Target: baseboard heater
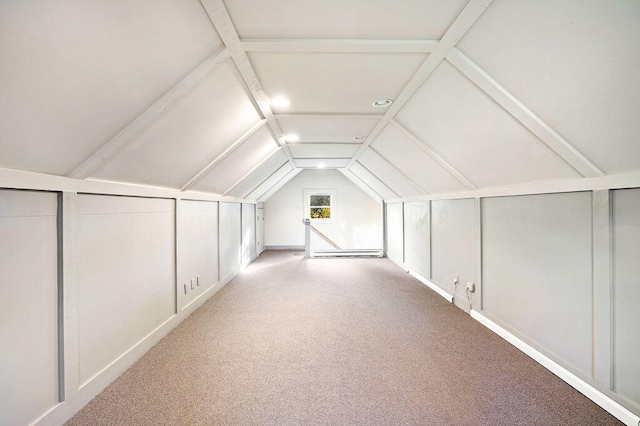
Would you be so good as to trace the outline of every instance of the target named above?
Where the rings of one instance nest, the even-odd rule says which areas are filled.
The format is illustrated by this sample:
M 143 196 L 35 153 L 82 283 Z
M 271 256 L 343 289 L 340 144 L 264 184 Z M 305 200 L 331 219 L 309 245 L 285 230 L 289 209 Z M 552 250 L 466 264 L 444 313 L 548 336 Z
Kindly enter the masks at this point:
M 310 258 L 331 257 L 382 257 L 384 252 L 380 249 L 328 249 L 326 250 L 310 250 Z

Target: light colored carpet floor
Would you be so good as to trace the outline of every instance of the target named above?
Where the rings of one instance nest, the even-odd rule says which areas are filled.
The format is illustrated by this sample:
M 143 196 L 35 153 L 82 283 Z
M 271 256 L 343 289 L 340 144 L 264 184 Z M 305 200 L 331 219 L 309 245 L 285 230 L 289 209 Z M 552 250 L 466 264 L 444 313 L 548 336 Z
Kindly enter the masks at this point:
M 534 361 L 424 286 L 387 259 L 304 259 L 299 251 L 266 252 L 151 350 L 67 423 L 71 425 L 545 425 L 620 425 L 616 419 Z

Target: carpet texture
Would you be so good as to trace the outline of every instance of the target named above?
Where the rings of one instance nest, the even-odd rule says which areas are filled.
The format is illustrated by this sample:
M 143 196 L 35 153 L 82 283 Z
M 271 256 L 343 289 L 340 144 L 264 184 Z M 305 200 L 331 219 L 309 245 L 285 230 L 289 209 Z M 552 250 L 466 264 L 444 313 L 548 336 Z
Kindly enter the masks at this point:
M 621 423 L 557 377 L 397 267 L 388 259 L 304 259 L 299 251 L 264 252 L 255 262 L 201 307 L 69 421 L 67 425 L 612 425 Z

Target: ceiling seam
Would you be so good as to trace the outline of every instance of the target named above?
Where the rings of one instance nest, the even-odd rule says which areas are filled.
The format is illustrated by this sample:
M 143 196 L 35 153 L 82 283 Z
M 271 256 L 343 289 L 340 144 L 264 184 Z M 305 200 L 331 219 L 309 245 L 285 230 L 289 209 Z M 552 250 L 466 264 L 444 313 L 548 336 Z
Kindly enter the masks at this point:
M 268 99 L 259 81 L 246 52 L 243 48 L 236 29 L 222 1 L 223 0 L 200 0 L 206 12 L 217 31 L 219 36 L 230 51 L 231 57 L 241 75 L 267 123 L 278 144 L 283 147 L 283 151 L 294 167 L 293 158 L 287 146 L 281 129 L 269 105 Z
M 487 8 L 488 8 L 494 0 L 470 0 L 441 38 L 436 46 L 406 85 L 400 94 L 381 119 L 369 134 L 366 141 L 356 154 L 355 153 L 351 160 L 347 165 L 349 169 L 378 135 L 379 135 L 405 104 L 422 85 L 442 61 L 446 55 L 466 33 Z
M 451 64 L 475 85 L 537 137 L 539 141 L 548 147 L 563 160 L 584 177 L 595 177 L 604 176 L 605 173 L 583 156 L 575 147 L 556 132 L 522 103 L 493 79 L 474 62 L 455 47 L 446 56 L 447 61 Z
M 111 139 L 103 145 L 67 176 L 75 179 L 84 179 L 101 170 L 147 129 L 174 108 L 177 103 L 199 85 L 230 57 L 229 49 L 223 48 L 212 55 L 180 81 L 142 113 L 138 116 Z
M 468 189 L 474 190 L 479 188 L 452 166 L 443 158 L 439 154 L 435 152 L 427 142 L 420 138 L 408 129 L 396 119 L 392 119 L 390 123 L 408 138 L 412 143 L 426 154 L 452 176 Z
M 180 190 L 183 191 L 187 190 L 200 180 L 210 171 L 214 168 L 245 142 L 262 128 L 266 124 L 266 120 L 262 119 L 246 132 L 224 151 L 213 160 L 210 162 L 186 183 L 182 186 Z
M 435 40 L 381 40 L 359 39 L 289 39 L 285 40 L 277 39 L 245 39 L 240 42 L 245 51 L 256 52 L 318 53 L 431 53 L 436 47 L 439 41 Z

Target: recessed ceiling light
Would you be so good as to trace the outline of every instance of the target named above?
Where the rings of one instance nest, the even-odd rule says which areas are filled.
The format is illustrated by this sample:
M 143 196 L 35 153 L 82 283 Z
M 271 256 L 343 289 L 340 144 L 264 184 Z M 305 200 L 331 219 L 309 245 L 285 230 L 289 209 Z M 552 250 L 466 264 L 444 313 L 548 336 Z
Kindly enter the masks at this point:
M 285 135 L 285 140 L 288 142 L 295 142 L 299 141 L 299 136 L 296 134 L 289 134 Z
M 273 98 L 272 98 L 270 102 L 272 106 L 277 107 L 286 107 L 290 105 L 290 101 L 286 98 L 282 96 L 277 96 Z
M 323 163 L 318 163 L 317 168 L 324 168 L 327 166 Z
M 393 102 L 391 99 L 380 99 L 378 100 L 374 101 L 372 105 L 377 108 L 381 108 L 390 106 Z
M 363 141 L 368 137 L 361 135 L 357 136 L 356 135 L 353 139 L 353 140 L 358 141 Z

